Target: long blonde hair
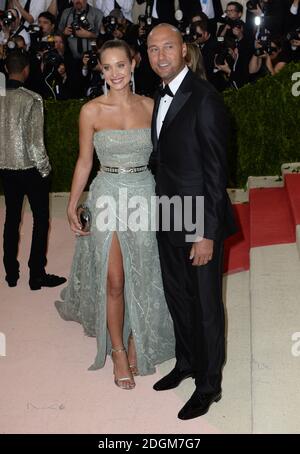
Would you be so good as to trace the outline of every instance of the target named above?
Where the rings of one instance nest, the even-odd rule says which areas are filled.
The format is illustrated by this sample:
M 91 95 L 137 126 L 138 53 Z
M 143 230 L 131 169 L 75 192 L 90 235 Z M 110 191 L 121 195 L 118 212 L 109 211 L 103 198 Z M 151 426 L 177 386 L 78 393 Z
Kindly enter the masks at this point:
M 187 54 L 185 58 L 187 66 L 200 78 L 202 79 L 207 80 L 204 64 L 203 57 L 200 48 L 194 43 L 187 43 Z

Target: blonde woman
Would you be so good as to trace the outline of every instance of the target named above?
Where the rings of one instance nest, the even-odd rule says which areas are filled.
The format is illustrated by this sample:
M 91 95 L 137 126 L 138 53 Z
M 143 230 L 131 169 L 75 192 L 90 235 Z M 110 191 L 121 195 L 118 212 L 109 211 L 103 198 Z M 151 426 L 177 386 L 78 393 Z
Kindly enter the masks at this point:
M 200 48 L 194 43 L 187 43 L 187 54 L 185 58 L 187 66 L 201 79 L 207 80 L 206 73 L 205 71 L 203 57 Z

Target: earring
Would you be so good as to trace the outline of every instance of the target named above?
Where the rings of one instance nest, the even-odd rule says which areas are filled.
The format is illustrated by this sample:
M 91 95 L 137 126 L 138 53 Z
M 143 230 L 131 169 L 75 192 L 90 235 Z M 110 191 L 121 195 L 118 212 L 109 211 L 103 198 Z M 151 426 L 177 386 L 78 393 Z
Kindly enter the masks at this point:
M 104 82 L 104 95 L 107 96 L 108 96 L 108 86 L 106 80 Z
M 135 83 L 134 72 L 131 73 L 131 77 L 132 91 L 134 95 L 135 93 Z

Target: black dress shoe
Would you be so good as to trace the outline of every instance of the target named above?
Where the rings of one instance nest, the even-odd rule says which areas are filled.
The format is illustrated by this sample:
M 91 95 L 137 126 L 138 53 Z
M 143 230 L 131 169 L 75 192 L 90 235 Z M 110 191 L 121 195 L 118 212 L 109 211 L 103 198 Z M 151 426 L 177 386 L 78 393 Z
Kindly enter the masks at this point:
M 7 282 L 9 287 L 15 287 L 17 286 L 17 282 L 19 278 L 19 273 L 12 275 L 6 275 L 5 281 L 6 280 Z
M 40 287 L 55 287 L 60 285 L 66 282 L 66 278 L 50 274 L 45 274 L 41 277 L 30 277 L 29 284 L 31 290 L 38 290 L 42 288 Z
M 157 391 L 162 391 L 172 389 L 177 387 L 181 382 L 182 381 L 190 377 L 194 377 L 192 371 L 185 371 L 181 372 L 175 367 L 170 373 L 161 379 L 153 385 L 153 389 Z
M 207 413 L 211 404 L 220 400 L 222 396 L 221 391 L 217 393 L 209 394 L 201 394 L 196 390 L 191 397 L 178 414 L 178 418 L 182 420 L 187 420 L 195 418 L 203 415 Z

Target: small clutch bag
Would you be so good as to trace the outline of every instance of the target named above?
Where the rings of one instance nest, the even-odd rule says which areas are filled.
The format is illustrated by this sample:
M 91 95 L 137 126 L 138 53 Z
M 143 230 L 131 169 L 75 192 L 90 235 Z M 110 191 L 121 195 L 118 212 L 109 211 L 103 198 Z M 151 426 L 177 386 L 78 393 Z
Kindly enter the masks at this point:
M 82 227 L 82 231 L 87 232 L 89 232 L 91 227 L 92 218 L 90 210 L 87 205 L 83 204 L 82 204 L 78 206 L 77 211 L 77 216 L 80 223 Z

